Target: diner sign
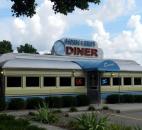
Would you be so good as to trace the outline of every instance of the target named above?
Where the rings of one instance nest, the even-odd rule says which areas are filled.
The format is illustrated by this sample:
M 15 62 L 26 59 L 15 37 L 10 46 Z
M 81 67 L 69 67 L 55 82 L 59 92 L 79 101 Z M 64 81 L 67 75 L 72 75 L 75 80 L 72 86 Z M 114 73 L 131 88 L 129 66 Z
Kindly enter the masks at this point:
M 99 48 L 98 47 L 97 43 L 94 41 L 80 40 L 76 39 L 64 38 L 63 39 L 56 41 L 52 49 L 52 54 L 57 55 L 61 55 L 74 56 L 89 57 L 97 57 L 95 58 L 100 57 L 101 59 L 102 55 L 102 50 Z

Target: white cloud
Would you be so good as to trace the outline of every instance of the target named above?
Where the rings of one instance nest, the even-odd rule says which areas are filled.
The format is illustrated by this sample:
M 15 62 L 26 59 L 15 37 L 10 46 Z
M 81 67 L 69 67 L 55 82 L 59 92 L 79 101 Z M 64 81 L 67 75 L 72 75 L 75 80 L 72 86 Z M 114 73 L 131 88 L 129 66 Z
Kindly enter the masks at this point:
M 118 17 L 119 17 L 128 13 L 135 8 L 135 0 L 107 0 L 105 4 L 100 7 L 100 8 L 96 13 L 96 18 L 102 21 L 110 21 L 114 20 Z
M 139 15 L 132 15 L 128 22 L 128 30 L 124 30 L 117 35 L 118 36 L 112 37 L 111 35 L 108 31 L 107 33 L 104 27 L 102 22 L 98 20 L 92 21 L 93 20 L 88 21 L 88 25 L 94 28 L 93 40 L 98 41 L 100 47 L 103 49 L 105 58 L 113 58 L 126 59 L 130 59 L 135 60 L 142 64 L 142 36 L 141 38 L 142 31 L 142 27 L 141 16 Z
M 39 6 L 37 10 L 37 14 L 32 18 L 31 19 L 27 18 L 24 19 L 20 18 L 8 18 L 10 19 L 6 22 L 0 22 L 0 28 L 3 28 L 0 30 L 0 34 L 2 34 L 0 38 L 0 40 L 3 40 L 4 39 L 12 41 L 13 44 L 14 42 L 14 47 L 18 46 L 27 42 L 38 48 L 39 51 L 44 51 L 49 52 L 51 48 L 54 41 L 62 37 L 62 36 L 64 32 L 67 27 L 67 21 L 65 16 L 60 14 L 56 14 L 56 16 L 54 12 L 52 9 L 52 3 L 48 0 L 44 0 L 44 2 Z

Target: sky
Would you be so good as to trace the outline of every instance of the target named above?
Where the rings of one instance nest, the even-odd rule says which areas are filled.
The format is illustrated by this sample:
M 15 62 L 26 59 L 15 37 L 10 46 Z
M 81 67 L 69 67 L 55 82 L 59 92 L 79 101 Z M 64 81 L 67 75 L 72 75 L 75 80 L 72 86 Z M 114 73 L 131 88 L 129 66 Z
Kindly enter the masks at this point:
M 52 46 L 56 40 L 66 37 L 71 38 L 83 39 L 88 40 L 93 40 L 97 42 L 99 47 L 103 49 L 104 54 L 104 58 L 119 59 L 128 59 L 136 61 L 142 65 L 142 7 L 141 9 L 142 1 L 140 0 L 101 0 L 101 4 L 97 5 L 90 4 L 89 10 L 83 11 L 79 9 L 75 9 L 73 13 L 68 14 L 67 16 L 60 14 L 55 14 L 52 8 L 52 3 L 48 0 L 38 0 L 37 13 L 31 19 L 26 17 L 18 17 L 20 18 L 13 17 L 10 8 L 12 4 L 9 0 L 0 0 L 0 41 L 5 40 L 9 40 L 12 44 L 15 51 L 16 47 L 22 44 L 28 43 L 32 44 L 36 48 L 37 48 L 39 52 L 44 53 L 50 52 Z

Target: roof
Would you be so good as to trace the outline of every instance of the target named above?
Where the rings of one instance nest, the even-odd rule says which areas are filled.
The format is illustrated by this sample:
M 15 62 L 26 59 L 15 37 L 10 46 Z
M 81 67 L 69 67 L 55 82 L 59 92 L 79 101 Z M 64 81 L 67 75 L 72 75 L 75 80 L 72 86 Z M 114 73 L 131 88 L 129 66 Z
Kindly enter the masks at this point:
M 3 68 L 24 68 L 31 69 L 29 68 L 40 69 L 77 69 L 81 70 L 82 69 L 88 71 L 88 69 L 91 71 L 95 70 L 102 71 L 115 71 L 119 69 L 121 71 L 137 71 L 142 72 L 142 66 L 136 62 L 132 60 L 128 60 L 112 59 L 100 59 L 77 57 L 62 56 L 46 55 L 33 54 L 17 53 L 18 54 L 11 53 L 7 53 L 9 54 L 4 54 L 0 56 L 0 66 Z M 111 65 L 113 62 L 115 68 L 115 70 L 113 70 L 114 68 L 110 67 L 110 66 L 104 69 L 103 66 L 107 62 L 109 62 Z M 89 67 L 90 65 L 90 69 Z
M 22 68 L 29 69 L 27 68 L 34 69 L 81 69 L 81 67 L 75 63 L 68 61 L 58 61 L 50 60 L 30 59 L 17 59 L 19 58 L 11 60 L 10 60 L 5 63 L 2 68 Z

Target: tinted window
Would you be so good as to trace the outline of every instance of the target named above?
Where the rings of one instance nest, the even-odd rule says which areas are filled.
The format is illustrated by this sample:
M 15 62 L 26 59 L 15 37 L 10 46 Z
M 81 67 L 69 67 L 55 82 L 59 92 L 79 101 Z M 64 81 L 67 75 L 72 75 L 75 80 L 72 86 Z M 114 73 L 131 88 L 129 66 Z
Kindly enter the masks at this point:
M 21 77 L 7 77 L 7 87 L 21 87 Z
M 71 78 L 69 77 L 60 77 L 60 86 L 71 86 Z
M 56 86 L 56 77 L 44 77 L 44 86 Z
M 29 87 L 38 87 L 39 85 L 39 77 L 26 77 L 26 86 Z
M 141 78 L 134 78 L 134 85 L 141 85 Z
M 113 83 L 114 87 L 116 85 L 121 85 L 121 78 L 113 78 Z
M 124 79 L 124 85 L 131 85 L 131 78 L 127 77 L 125 78 Z
M 104 77 L 102 78 L 101 79 L 101 85 L 106 86 L 110 85 L 110 78 L 106 78 Z
M 75 86 L 85 86 L 85 78 L 83 77 L 76 77 L 75 80 Z

